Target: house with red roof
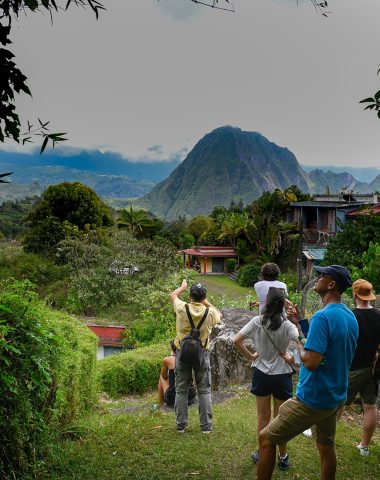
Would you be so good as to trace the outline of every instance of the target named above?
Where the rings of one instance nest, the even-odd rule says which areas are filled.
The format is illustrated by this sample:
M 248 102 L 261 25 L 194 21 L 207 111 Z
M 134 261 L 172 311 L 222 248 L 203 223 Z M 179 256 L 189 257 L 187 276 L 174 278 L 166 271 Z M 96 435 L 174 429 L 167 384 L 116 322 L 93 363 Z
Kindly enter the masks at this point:
M 200 273 L 205 275 L 210 274 L 221 274 L 225 273 L 225 264 L 227 259 L 232 258 L 237 258 L 238 255 L 233 247 L 205 246 L 197 247 L 181 250 L 180 251 L 183 255 L 184 267 L 193 268 L 199 271 Z

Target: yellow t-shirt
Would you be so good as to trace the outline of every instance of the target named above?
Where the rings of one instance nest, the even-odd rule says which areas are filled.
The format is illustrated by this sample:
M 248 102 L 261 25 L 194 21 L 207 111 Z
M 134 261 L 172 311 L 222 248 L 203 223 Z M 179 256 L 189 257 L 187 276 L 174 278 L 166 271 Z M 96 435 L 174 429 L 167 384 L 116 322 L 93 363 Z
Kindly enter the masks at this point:
M 178 349 L 180 345 L 180 341 L 191 331 L 191 326 L 185 308 L 186 303 L 178 298 L 176 298 L 174 302 L 174 310 L 176 314 L 176 337 L 174 342 Z M 201 328 L 200 337 L 203 347 L 205 344 L 207 339 L 211 333 L 213 326 L 220 322 L 221 318 L 221 314 L 213 307 L 209 307 L 209 312 L 207 317 Z M 195 326 L 196 327 L 204 315 L 206 308 L 202 303 L 192 302 L 189 305 L 189 310 Z M 206 348 L 209 349 L 209 342 L 207 342 Z

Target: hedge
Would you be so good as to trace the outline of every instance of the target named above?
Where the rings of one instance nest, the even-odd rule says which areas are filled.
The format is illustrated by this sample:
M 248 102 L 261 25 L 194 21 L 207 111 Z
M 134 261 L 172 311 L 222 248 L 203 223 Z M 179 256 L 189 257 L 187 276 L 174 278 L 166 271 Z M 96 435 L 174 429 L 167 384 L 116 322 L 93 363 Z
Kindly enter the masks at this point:
M 98 374 L 97 376 L 99 389 L 112 397 L 117 397 L 134 393 L 141 393 L 156 388 L 160 372 L 163 357 L 167 356 L 170 352 L 169 342 L 163 342 L 163 343 L 152 345 L 131 350 L 100 360 L 97 367 Z
M 33 478 L 33 469 L 48 449 L 49 435 L 58 433 L 96 400 L 96 382 L 95 375 L 97 338 L 87 327 L 77 320 L 63 313 L 52 311 L 39 299 L 30 282 L 9 280 L 0 282 L 0 471 L 0 478 L 16 478 L 20 473 Z

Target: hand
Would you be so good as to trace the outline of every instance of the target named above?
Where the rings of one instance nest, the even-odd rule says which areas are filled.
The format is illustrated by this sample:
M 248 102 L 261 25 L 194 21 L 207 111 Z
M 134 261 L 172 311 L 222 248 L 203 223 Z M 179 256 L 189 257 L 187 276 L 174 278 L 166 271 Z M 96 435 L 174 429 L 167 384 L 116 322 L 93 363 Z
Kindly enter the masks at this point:
M 182 281 L 181 288 L 186 289 L 187 289 L 188 285 L 186 279 L 183 279 Z
M 257 353 L 256 351 L 253 355 L 252 353 L 249 360 L 254 361 L 259 357 L 258 351 Z
M 280 353 L 279 355 L 284 359 L 286 363 L 291 364 L 295 363 L 294 362 L 294 357 L 291 353 L 287 351 L 285 354 Z

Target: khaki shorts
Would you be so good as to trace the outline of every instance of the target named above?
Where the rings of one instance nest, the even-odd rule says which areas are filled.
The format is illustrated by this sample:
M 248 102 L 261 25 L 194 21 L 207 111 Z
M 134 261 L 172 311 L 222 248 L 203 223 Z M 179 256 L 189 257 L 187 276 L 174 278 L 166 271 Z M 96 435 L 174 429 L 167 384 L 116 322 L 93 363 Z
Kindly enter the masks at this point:
M 372 375 L 372 367 L 352 371 L 350 371 L 348 375 L 348 382 L 349 382 L 347 399 L 346 404 L 351 404 L 354 400 L 357 394 L 359 393 L 363 403 L 369 405 L 376 405 L 377 401 L 378 391 L 378 384 L 374 379 Z
M 266 434 L 269 441 L 274 445 L 280 445 L 286 443 L 290 440 L 315 424 L 316 426 L 316 442 L 323 445 L 333 446 L 335 438 L 337 413 L 342 406 L 332 409 L 315 409 L 296 399 L 291 398 L 280 406 L 278 416 L 270 422 L 266 429 Z

